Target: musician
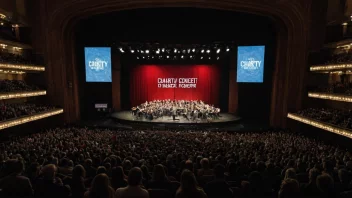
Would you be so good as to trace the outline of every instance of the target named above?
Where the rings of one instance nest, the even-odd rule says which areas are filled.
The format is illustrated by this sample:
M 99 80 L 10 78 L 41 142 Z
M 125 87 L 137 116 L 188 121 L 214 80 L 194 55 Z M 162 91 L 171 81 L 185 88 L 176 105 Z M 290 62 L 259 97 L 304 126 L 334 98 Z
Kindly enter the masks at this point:
M 175 121 L 177 115 L 184 116 L 187 120 L 191 118 L 194 120 L 198 118 L 205 119 L 212 118 L 214 119 L 220 117 L 220 109 L 216 108 L 212 105 L 205 104 L 202 100 L 172 100 L 169 99 L 165 100 L 159 100 L 147 101 L 138 106 L 131 108 L 132 115 L 140 117 L 144 117 L 147 119 L 153 119 L 158 118 L 164 116 L 172 116 Z

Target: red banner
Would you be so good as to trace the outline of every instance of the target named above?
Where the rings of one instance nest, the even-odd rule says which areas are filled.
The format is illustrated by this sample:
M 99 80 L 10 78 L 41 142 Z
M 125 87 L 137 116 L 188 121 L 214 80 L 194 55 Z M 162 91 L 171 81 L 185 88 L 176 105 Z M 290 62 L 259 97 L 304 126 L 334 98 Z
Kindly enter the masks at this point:
M 218 105 L 219 101 L 220 70 L 217 66 L 211 65 L 140 65 L 131 70 L 130 94 L 131 104 L 135 106 L 147 101 L 159 99 L 193 100 L 202 100 L 207 103 L 210 104 Z

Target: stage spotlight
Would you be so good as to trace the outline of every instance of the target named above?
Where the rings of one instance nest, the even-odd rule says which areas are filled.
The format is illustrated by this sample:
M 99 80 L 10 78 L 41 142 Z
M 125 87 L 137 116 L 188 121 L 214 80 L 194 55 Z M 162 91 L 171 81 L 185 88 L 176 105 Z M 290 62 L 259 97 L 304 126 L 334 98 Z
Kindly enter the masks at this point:
M 182 54 L 181 58 L 183 59 L 184 57 Z
M 220 49 L 221 48 L 217 49 L 217 53 L 220 53 Z
M 131 49 L 131 53 L 134 53 L 134 50 Z
M 169 56 L 166 57 L 169 58 Z
M 202 48 L 201 53 L 204 53 L 204 49 L 203 50 Z
M 143 58 L 144 59 L 145 59 L 144 55 Z
M 174 56 L 174 59 L 176 59 L 176 56 Z
M 209 49 L 205 52 L 210 53 L 210 50 Z
M 219 57 L 217 57 L 217 60 L 219 60 Z
M 192 52 L 195 52 L 195 49 L 193 47 Z
M 178 53 L 181 53 L 181 51 L 178 51 Z
M 174 53 L 177 53 L 177 49 L 174 49 Z
M 193 58 L 192 54 L 190 57 L 191 58 Z
M 142 51 L 141 49 L 141 53 L 144 53 L 143 49 Z
M 166 51 L 164 50 L 166 49 L 162 48 L 162 52 Z
M 186 50 L 181 51 L 184 53 L 186 53 Z
M 227 53 L 230 49 L 228 48 L 226 49 Z
M 124 50 L 121 48 L 119 48 L 122 54 L 123 52 L 124 54 Z
M 203 59 L 203 57 L 200 58 Z
M 139 59 L 139 57 L 136 58 Z
M 209 61 L 211 58 L 212 57 L 209 57 Z
M 188 49 L 188 53 L 190 53 L 190 49 Z
M 149 50 L 146 50 L 147 55 L 149 52 Z
M 152 56 L 152 59 L 154 59 L 154 56 Z
M 156 54 L 159 54 L 160 52 L 159 48 L 156 52 Z

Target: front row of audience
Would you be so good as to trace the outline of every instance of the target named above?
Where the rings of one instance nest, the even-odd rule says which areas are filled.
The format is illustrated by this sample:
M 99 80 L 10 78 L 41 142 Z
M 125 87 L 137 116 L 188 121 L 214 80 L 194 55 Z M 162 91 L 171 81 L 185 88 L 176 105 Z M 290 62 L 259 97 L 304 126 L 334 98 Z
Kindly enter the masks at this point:
M 265 189 L 268 185 L 264 183 L 261 173 L 257 171 L 252 172 L 249 176 L 247 181 L 243 180 L 239 187 L 232 187 L 226 178 L 225 167 L 219 164 L 215 166 L 214 170 L 210 169 L 206 170 L 206 165 L 197 172 L 201 175 L 203 170 L 212 172 L 214 174 L 202 176 L 213 178 L 204 185 L 204 190 L 199 185 L 193 170 L 189 170 L 192 166 L 192 162 L 188 161 L 188 166 L 182 172 L 179 184 L 173 176 L 167 176 L 164 166 L 160 164 L 155 165 L 152 178 L 148 181 L 143 170 L 144 166 L 131 168 L 128 172 L 128 176 L 125 176 L 123 168 L 119 166 L 112 169 L 112 179 L 109 178 L 106 167 L 99 167 L 95 176 L 91 181 L 90 188 L 86 188 L 86 171 L 83 165 L 78 165 L 73 168 L 71 177 L 66 176 L 62 179 L 59 177 L 57 165 L 51 164 L 45 165 L 41 170 L 33 169 L 36 179 L 32 181 L 27 177 L 21 175 L 24 168 L 23 164 L 20 160 L 12 159 L 5 162 L 5 171 L 8 175 L 0 179 L 0 197 L 48 197 L 61 198 L 65 197 L 82 198 L 142 198 L 155 197 L 198 198 L 208 198 L 257 197 L 277 197 L 281 198 L 316 197 L 351 197 L 352 191 L 344 191 L 352 189 L 348 179 L 348 172 L 339 171 L 340 183 L 334 186 L 334 182 L 331 176 L 327 173 L 320 174 L 318 170 L 314 168 L 309 171 L 309 182 L 301 185 L 297 182 L 298 176 L 293 168 L 287 169 L 279 191 L 278 196 Z M 338 195 L 337 191 L 345 193 Z

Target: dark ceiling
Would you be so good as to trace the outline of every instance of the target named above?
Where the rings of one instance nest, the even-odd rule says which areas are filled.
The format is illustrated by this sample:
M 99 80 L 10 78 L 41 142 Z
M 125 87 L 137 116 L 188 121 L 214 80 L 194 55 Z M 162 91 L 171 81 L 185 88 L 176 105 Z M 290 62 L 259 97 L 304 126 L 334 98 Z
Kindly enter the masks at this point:
M 94 44 L 118 42 L 145 42 L 178 43 L 200 43 L 220 41 L 225 42 L 231 41 L 240 42 L 245 37 L 250 37 L 255 43 L 255 40 L 263 40 L 263 38 L 273 37 L 275 33 L 275 27 L 272 21 L 265 17 L 242 13 L 207 9 L 185 8 L 157 8 L 153 9 L 146 9 L 130 10 L 100 15 L 81 21 L 76 28 L 78 38 Z

